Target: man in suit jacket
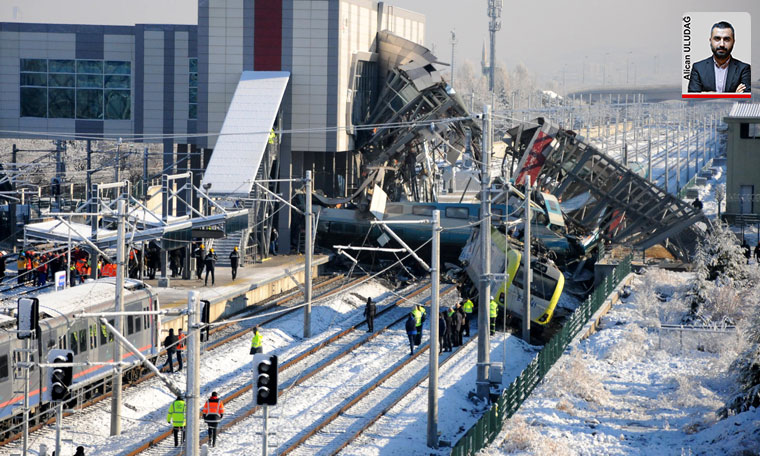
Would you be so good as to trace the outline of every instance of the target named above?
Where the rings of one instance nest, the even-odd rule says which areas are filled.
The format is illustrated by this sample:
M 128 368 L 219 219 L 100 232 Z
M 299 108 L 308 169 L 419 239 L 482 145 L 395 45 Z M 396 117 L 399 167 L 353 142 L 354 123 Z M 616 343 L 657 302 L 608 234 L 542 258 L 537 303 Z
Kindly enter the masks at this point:
M 718 92 L 739 93 L 750 92 L 750 82 L 751 76 L 750 65 L 731 57 L 731 53 L 735 42 L 735 36 L 733 26 L 724 20 L 713 25 L 710 38 L 710 45 L 713 55 L 706 59 L 693 64 L 688 87 L 688 92 Z

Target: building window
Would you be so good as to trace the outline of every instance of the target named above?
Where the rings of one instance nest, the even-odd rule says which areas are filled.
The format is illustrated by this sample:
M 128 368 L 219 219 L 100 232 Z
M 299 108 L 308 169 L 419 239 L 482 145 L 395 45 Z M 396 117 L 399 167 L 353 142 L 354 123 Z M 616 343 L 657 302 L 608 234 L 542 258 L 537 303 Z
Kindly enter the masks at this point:
M 20 111 L 22 117 L 37 117 L 103 120 L 129 120 L 131 116 L 131 61 L 40 59 L 21 59 L 20 72 Z
M 740 138 L 745 139 L 760 139 L 760 123 L 740 123 Z
M 197 109 L 198 87 L 198 58 L 190 58 L 189 61 L 189 119 L 197 119 Z

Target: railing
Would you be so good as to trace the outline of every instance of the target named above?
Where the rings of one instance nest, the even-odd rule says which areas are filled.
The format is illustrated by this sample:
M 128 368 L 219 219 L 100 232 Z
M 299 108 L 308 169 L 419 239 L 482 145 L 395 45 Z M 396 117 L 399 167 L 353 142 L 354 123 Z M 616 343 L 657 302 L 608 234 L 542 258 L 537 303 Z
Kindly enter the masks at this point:
M 566 348 L 591 317 L 602 305 L 615 288 L 631 271 L 631 254 L 613 269 L 592 293 L 571 315 L 561 330 L 555 334 L 552 338 L 521 373 L 503 392 L 490 408 L 454 446 L 451 452 L 452 456 L 464 456 L 473 455 L 491 443 L 501 430 L 505 421 L 513 416 L 535 388 L 561 356 Z

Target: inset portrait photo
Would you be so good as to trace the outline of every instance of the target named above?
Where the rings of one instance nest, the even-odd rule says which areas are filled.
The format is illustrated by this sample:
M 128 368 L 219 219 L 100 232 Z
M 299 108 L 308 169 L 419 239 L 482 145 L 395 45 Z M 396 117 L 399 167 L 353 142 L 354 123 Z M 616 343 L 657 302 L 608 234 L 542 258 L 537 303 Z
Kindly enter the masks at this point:
M 682 73 L 682 98 L 751 98 L 751 18 L 748 12 L 695 12 L 683 14 L 681 23 Z

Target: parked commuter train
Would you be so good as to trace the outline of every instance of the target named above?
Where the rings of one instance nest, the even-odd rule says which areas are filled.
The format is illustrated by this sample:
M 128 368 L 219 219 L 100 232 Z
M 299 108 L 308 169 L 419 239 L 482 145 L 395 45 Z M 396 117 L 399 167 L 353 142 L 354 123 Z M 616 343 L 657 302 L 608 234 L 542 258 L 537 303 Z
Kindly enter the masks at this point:
M 74 318 L 76 314 L 114 311 L 115 284 L 113 278 L 104 278 L 74 287 L 38 295 L 40 316 L 36 335 L 31 340 L 18 340 L 16 332 L 16 319 L 8 314 L 11 309 L 5 309 L 6 315 L 0 315 L 0 431 L 7 431 L 13 422 L 13 417 L 21 414 L 23 401 L 23 370 L 18 369 L 14 376 L 14 365 L 25 359 L 22 350 L 28 342 L 33 353 L 30 361 L 46 363 L 50 349 L 64 349 L 74 351 L 74 362 L 112 362 L 116 341 L 112 333 L 96 318 Z M 148 358 L 155 358 L 160 350 L 160 317 L 153 315 L 141 316 L 129 316 L 124 318 L 125 337 Z M 157 294 L 141 282 L 127 279 L 124 288 L 124 311 L 158 311 L 159 307 Z M 94 366 L 74 367 L 73 372 L 72 398 L 76 398 L 78 392 L 110 376 L 114 366 Z M 35 367 L 30 371 L 29 406 L 33 410 L 40 406 L 44 410 L 50 406 L 40 396 L 47 388 L 46 382 L 47 376 L 44 368 Z M 137 358 L 126 350 L 122 360 L 132 361 Z M 112 324 L 116 318 L 110 316 L 109 320 Z

